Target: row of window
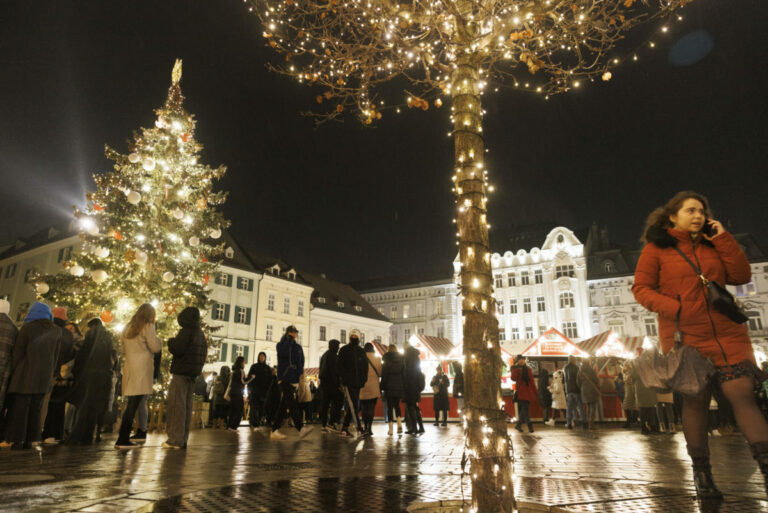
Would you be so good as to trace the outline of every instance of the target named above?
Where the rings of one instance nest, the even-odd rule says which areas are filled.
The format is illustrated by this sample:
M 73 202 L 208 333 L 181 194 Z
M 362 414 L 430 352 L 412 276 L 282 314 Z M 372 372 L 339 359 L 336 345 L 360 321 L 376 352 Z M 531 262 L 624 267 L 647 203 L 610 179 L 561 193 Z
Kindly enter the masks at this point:
M 213 320 L 218 320 L 226 322 L 229 322 L 230 314 L 230 305 L 222 303 L 214 302 L 212 306 L 211 315 Z M 240 324 L 250 324 L 252 309 L 249 307 L 244 307 L 236 305 L 235 304 L 233 322 Z
M 577 322 L 573 321 L 562 322 L 562 333 L 567 337 L 573 339 L 578 338 Z M 521 340 L 521 332 L 519 327 L 512 327 L 510 330 L 510 336 L 508 339 L 507 337 L 505 329 L 501 328 L 499 331 L 500 340 Z M 533 326 L 526 326 L 524 333 L 525 337 L 524 338 L 529 340 L 534 338 Z M 543 334 L 547 329 L 546 326 L 539 326 L 539 335 Z
M 517 285 L 516 273 L 509 271 L 506 275 L 498 274 L 494 274 L 494 280 L 495 288 L 512 287 Z M 575 270 L 573 265 L 559 265 L 555 267 L 555 279 L 562 277 L 575 277 Z M 530 285 L 530 271 L 520 271 L 520 286 Z M 533 271 L 533 284 L 543 284 L 543 272 L 540 268 Z
M 561 309 L 574 308 L 575 304 L 574 296 L 572 292 L 567 291 L 559 294 L 559 303 Z M 546 311 L 546 305 L 545 298 L 541 296 L 536 298 L 537 313 Z M 518 314 L 518 303 L 517 299 L 510 299 L 508 305 L 510 314 Z M 532 313 L 532 307 L 531 298 L 523 298 L 523 313 Z M 504 314 L 504 303 L 500 301 L 497 304 L 497 309 L 499 314 Z
M 444 301 L 439 300 L 434 302 L 434 315 L 444 315 Z M 402 319 L 408 319 L 411 315 L 411 305 L 407 304 L 402 306 Z M 416 308 L 415 317 L 424 317 L 424 303 L 417 303 Z M 390 309 L 390 319 L 394 320 L 398 319 L 398 305 L 393 305 Z M 379 308 L 379 312 L 384 315 L 383 308 Z
M 275 311 L 276 295 L 273 293 L 269 293 L 267 300 L 267 311 Z M 291 314 L 291 299 L 288 297 L 283 297 L 283 303 L 282 314 Z M 297 316 L 302 317 L 304 316 L 305 306 L 305 302 L 302 300 L 298 300 L 297 305 Z
M 319 326 L 318 339 L 320 341 L 328 341 L 329 331 L 326 326 Z M 347 329 L 339 329 L 339 341 L 343 344 L 347 342 Z M 365 333 L 361 332 L 360 339 L 361 344 L 365 343 Z M 381 337 L 377 336 L 374 340 L 381 343 Z

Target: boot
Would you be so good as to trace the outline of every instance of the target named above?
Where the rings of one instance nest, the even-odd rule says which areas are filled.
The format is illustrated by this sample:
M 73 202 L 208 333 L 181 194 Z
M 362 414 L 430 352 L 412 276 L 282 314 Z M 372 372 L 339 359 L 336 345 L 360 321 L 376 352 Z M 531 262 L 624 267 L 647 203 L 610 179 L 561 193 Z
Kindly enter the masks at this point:
M 424 429 L 422 416 L 420 410 L 417 414 L 418 432 L 419 433 L 424 433 L 425 431 Z
M 626 420 L 622 427 L 626 429 L 626 428 L 630 428 L 632 423 L 632 415 L 631 410 L 624 410 Z
M 529 421 L 528 426 L 529 433 L 533 433 L 534 431 L 533 423 Z
M 402 424 L 401 419 L 399 416 L 397 419 L 397 433 L 400 434 L 402 433 Z
M 523 428 L 521 423 L 518 422 L 515 427 L 516 430 L 522 433 L 524 432 Z
M 708 448 L 698 449 L 687 448 L 692 461 L 694 482 L 698 499 L 722 499 L 723 495 L 719 490 L 714 483 L 709 460 L 709 453 Z
M 764 478 L 764 484 L 766 489 L 766 493 L 768 496 L 768 442 L 758 442 L 751 445 L 752 454 L 758 465 Z
M 393 423 L 394 422 L 390 421 L 388 423 L 388 433 L 387 431 L 388 436 L 391 436 L 393 433 Z

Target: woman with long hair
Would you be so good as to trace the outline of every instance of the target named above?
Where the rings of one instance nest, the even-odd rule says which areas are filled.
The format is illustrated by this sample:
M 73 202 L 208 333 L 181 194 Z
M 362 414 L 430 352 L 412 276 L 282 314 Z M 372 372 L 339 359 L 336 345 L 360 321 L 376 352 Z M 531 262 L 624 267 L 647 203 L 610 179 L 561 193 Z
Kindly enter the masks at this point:
M 137 446 L 129 438 L 133 421 L 142 398 L 151 394 L 153 390 L 154 355 L 162 350 L 162 341 L 157 337 L 155 325 L 156 315 L 154 307 L 150 304 L 142 304 L 125 327 L 122 334 L 122 346 L 124 366 L 122 376 L 122 395 L 127 401 L 121 423 L 120 431 L 115 446 L 119 449 L 127 449 Z
M 732 320 L 709 303 L 706 286 L 694 267 L 708 280 L 724 285 L 747 284 L 751 278 L 750 263 L 738 243 L 711 214 L 708 200 L 697 192 L 683 191 L 671 198 L 665 206 L 656 209 L 648 217 L 643 236 L 645 245 L 637 264 L 633 288 L 635 299 L 646 308 L 658 314 L 660 344 L 664 353 L 670 351 L 681 335 L 683 344 L 693 347 L 716 365 L 717 371 L 714 378 L 720 385 L 725 396 L 732 404 L 739 427 L 750 445 L 768 487 L 768 425 L 755 400 L 753 389 L 758 373 L 747 327 Z M 684 397 L 682 419 L 687 448 L 693 464 L 694 481 L 699 498 L 718 498 L 723 496 L 713 482 L 709 460 L 707 421 L 711 387 L 706 387 L 698 395 Z
M 245 358 L 242 356 L 238 356 L 235 361 L 232 367 L 232 371 L 231 380 L 229 386 L 229 416 L 227 429 L 230 431 L 236 431 L 242 420 L 244 409 L 244 400 L 243 398 L 245 386 L 251 381 L 245 378 L 244 369 Z

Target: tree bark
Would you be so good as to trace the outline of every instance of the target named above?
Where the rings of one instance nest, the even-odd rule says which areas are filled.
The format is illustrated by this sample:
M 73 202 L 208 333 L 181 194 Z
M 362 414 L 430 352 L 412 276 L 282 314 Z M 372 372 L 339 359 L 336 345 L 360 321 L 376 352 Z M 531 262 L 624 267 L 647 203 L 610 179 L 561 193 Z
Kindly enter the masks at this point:
M 460 57 L 453 73 L 451 89 L 454 121 L 455 167 L 454 179 L 457 202 L 457 233 L 459 242 L 460 278 L 460 291 L 462 300 L 465 383 L 465 400 L 464 423 L 472 486 L 473 510 L 479 513 L 510 513 L 516 508 L 512 480 L 511 442 L 507 432 L 506 415 L 502 408 L 501 383 L 502 362 L 500 352 L 498 322 L 495 315 L 496 307 L 493 295 L 486 203 L 487 177 L 484 162 L 484 142 L 482 136 L 482 111 L 479 91 L 480 75 L 470 53 Z

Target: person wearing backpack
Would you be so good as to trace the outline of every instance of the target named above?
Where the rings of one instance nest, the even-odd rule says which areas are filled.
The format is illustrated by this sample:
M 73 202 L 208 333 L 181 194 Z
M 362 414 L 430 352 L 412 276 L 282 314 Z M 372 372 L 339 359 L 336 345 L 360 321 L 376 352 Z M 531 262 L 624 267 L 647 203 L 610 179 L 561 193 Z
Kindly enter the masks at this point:
M 360 345 L 360 332 L 355 329 L 350 332 L 349 343 L 340 349 L 338 356 L 338 367 L 340 382 L 344 393 L 347 409 L 341 433 L 342 436 L 351 436 L 348 429 L 354 415 L 359 435 L 364 431 L 358 416 L 359 406 L 359 396 L 360 390 L 366 383 L 368 376 L 368 359 L 363 349 Z
M 365 344 L 364 349 L 368 362 L 368 371 L 367 380 L 364 386 L 360 391 L 360 398 L 362 413 L 364 430 L 361 436 L 372 436 L 372 426 L 376 402 L 381 395 L 379 382 L 382 372 L 382 365 L 381 360 L 375 353 L 373 344 L 369 342 Z

